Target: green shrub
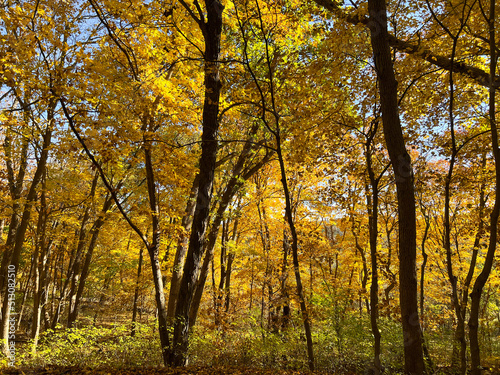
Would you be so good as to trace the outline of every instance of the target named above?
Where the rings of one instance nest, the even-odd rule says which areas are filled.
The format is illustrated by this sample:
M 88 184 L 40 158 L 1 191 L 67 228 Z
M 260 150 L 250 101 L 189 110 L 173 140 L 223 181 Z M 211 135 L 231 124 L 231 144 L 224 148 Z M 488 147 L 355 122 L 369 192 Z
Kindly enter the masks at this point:
M 139 324 L 135 337 L 130 337 L 130 325 L 119 325 L 109 328 L 89 326 L 64 330 L 49 330 L 41 334 L 36 354 L 30 353 L 31 343 L 26 346 L 26 351 L 16 358 L 19 365 L 34 366 L 56 365 L 69 366 L 96 366 L 111 365 L 116 367 L 135 366 L 154 366 L 162 364 L 158 335 L 153 332 L 153 325 L 145 325 Z

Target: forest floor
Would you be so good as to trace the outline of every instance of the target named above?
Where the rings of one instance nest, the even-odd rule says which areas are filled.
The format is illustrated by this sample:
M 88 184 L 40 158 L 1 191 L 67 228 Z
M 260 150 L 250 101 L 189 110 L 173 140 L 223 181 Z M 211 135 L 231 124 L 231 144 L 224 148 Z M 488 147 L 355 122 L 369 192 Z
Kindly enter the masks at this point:
M 5 375 L 190 375 L 194 374 L 209 375 L 313 375 L 360 375 L 371 374 L 371 372 L 355 373 L 357 372 L 342 372 L 342 374 L 335 374 L 331 372 L 317 371 L 303 371 L 268 369 L 263 369 L 240 367 L 226 367 L 193 366 L 174 368 L 146 367 L 90 367 L 68 366 L 47 366 L 45 367 L 24 367 L 0 368 L 0 374 Z M 449 375 L 453 373 L 449 368 L 438 368 L 432 375 Z M 494 368 L 485 371 L 485 375 L 500 375 Z M 400 374 L 400 371 L 394 374 L 387 370 L 384 374 L 391 375 Z
M 189 375 L 193 374 L 220 375 L 281 375 L 294 374 L 298 375 L 315 374 L 325 375 L 325 372 L 298 371 L 269 369 L 267 370 L 261 369 L 234 367 L 184 367 L 180 368 L 136 367 L 122 368 L 104 367 L 98 368 L 92 367 L 62 366 L 47 366 L 42 368 L 0 368 L 0 374 L 9 375 L 91 375 Z

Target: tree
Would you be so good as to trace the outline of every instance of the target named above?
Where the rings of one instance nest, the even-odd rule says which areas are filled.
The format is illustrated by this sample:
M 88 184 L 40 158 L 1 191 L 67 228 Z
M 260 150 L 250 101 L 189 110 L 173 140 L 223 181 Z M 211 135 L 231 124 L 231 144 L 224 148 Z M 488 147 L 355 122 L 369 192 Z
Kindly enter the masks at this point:
M 174 366 L 181 366 L 187 364 L 187 355 L 190 326 L 189 315 L 203 251 L 203 244 L 207 228 L 210 205 L 212 195 L 217 149 L 217 134 L 219 126 L 219 104 L 221 85 L 219 71 L 220 62 L 219 57 L 223 21 L 222 17 L 224 6 L 219 0 L 205 0 L 206 18 L 197 1 L 195 10 L 182 0 L 181 3 L 198 25 L 204 37 L 205 50 L 203 55 L 205 95 L 203 110 L 203 127 L 198 188 L 196 204 L 190 238 L 179 291 L 179 295 L 176 305 L 173 339 L 168 362 Z
M 477 375 L 481 374 L 481 365 L 478 332 L 479 313 L 481 297 L 484 287 L 490 275 L 492 269 L 497 243 L 498 222 L 500 214 L 500 181 L 500 154 L 496 116 L 496 89 L 495 85 L 498 57 L 496 42 L 496 0 L 490 0 L 489 5 L 488 14 L 481 5 L 481 9 L 485 19 L 487 18 L 489 38 L 490 56 L 489 69 L 490 67 L 489 88 L 489 122 L 491 134 L 491 145 L 494 158 L 495 174 L 495 192 L 494 205 L 490 215 L 490 235 L 487 253 L 484 265 L 473 286 L 471 293 L 471 309 L 469 323 L 469 334 L 471 350 L 471 366 L 472 374 Z
M 395 176 L 397 191 L 399 224 L 400 294 L 400 302 L 403 331 L 405 338 L 405 370 L 411 374 L 424 374 L 425 368 L 422 346 L 422 335 L 419 318 L 417 298 L 416 257 L 416 229 L 415 200 L 411 159 L 406 149 L 398 112 L 398 101 L 397 84 L 394 73 L 387 30 L 387 22 L 386 5 L 384 0 L 369 0 L 370 26 L 371 39 L 379 85 L 381 109 L 385 141 Z

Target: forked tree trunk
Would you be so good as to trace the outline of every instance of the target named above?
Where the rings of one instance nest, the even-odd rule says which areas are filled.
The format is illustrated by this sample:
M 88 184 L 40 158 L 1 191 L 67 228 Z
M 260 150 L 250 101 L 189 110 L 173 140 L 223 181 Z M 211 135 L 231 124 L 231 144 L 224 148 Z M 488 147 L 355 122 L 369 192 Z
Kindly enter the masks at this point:
M 7 176 L 10 195 L 13 202 L 11 215 L 7 237 L 3 247 L 2 258 L 0 265 L 0 306 L 2 305 L 4 296 L 5 286 L 7 282 L 7 273 L 12 254 L 16 234 L 19 224 L 19 219 L 21 215 L 21 208 L 20 199 L 22 195 L 25 176 L 28 163 L 29 137 L 23 137 L 18 172 L 16 177 L 14 173 L 14 166 L 12 162 L 12 134 L 10 129 L 7 129 L 4 141 L 3 148 L 5 156 L 5 164 L 7 171 Z M 29 122 L 29 114 L 25 113 L 25 119 Z M 2 318 L 0 315 L 0 324 L 2 324 Z
M 198 311 L 207 277 L 210 263 L 212 263 L 215 246 L 218 236 L 220 226 L 223 220 L 223 216 L 237 192 L 240 190 L 244 182 L 251 178 L 261 167 L 269 161 L 271 153 L 267 153 L 265 157 L 256 163 L 245 168 L 245 164 L 253 154 L 251 153 L 252 143 L 249 139 L 245 145 L 231 173 L 231 177 L 226 186 L 223 193 L 215 216 L 210 226 L 205 247 L 205 254 L 196 285 L 195 291 L 189 316 L 191 328 L 195 325 Z M 253 127 L 250 132 L 250 137 L 257 131 L 257 127 Z
M 199 13 L 200 20 L 195 16 L 191 8 L 185 1 L 181 0 L 181 4 L 190 12 L 202 31 L 205 43 L 204 59 L 205 95 L 202 120 L 203 124 L 199 178 L 199 188 L 191 233 L 175 311 L 174 330 L 172 344 L 169 355 L 168 363 L 173 366 L 181 366 L 186 365 L 188 360 L 187 356 L 190 326 L 189 315 L 203 254 L 203 248 L 210 210 L 217 153 L 217 134 L 219 126 L 219 106 L 220 92 L 222 85 L 220 81 L 219 70 L 220 63 L 219 59 L 222 28 L 222 16 L 224 7 L 219 0 L 205 0 L 206 18 Z

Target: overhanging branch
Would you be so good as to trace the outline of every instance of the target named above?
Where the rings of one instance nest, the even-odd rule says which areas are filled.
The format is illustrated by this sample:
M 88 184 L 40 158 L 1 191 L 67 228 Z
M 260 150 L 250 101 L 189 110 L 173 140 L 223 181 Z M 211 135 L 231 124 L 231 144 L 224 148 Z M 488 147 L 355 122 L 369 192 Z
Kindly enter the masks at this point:
M 485 87 L 489 87 L 490 77 L 489 73 L 480 68 L 469 65 L 463 62 L 452 61 L 448 58 L 443 56 L 437 55 L 430 50 L 412 42 L 402 40 L 389 33 L 388 36 L 390 46 L 399 52 L 415 56 L 443 69 L 448 71 L 452 70 L 454 72 L 470 78 Z M 368 16 L 355 13 L 347 13 L 340 7 L 336 1 L 332 0 L 313 0 L 319 5 L 331 12 L 338 18 L 354 25 L 360 24 L 368 27 L 370 20 Z M 494 89 L 500 90 L 500 77 L 496 76 L 494 82 Z

